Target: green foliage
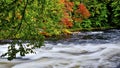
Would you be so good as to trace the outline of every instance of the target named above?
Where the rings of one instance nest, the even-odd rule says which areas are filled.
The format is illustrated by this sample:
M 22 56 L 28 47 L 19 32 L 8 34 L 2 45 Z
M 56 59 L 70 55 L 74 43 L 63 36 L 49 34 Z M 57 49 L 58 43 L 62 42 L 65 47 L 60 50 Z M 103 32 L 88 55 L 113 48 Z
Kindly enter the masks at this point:
M 39 24 L 38 22 L 39 26 L 40 27 L 41 27 L 43 31 L 44 31 L 52 35 L 55 34 L 56 34 L 56 35 L 61 33 L 62 26 L 58 23 L 60 22 L 62 15 L 63 17 L 63 11 L 60 9 L 62 9 L 62 5 L 60 3 L 59 5 L 59 0 L 45 0 L 43 4 L 42 2 L 42 5 L 45 6 L 40 8 L 41 10 L 37 12 L 40 12 L 42 10 L 42 12 L 38 14 L 39 16 L 38 15 L 39 19 Z M 38 7 L 40 7 L 39 5 Z
M 12 60 L 16 58 L 18 53 L 20 56 L 25 56 L 27 54 L 31 53 L 35 53 L 33 50 L 33 49 L 38 48 L 42 47 L 40 46 L 43 45 L 44 40 L 41 40 L 41 38 L 39 36 L 40 40 L 26 40 L 28 41 L 24 40 L 15 40 L 10 44 L 12 45 L 8 46 L 8 51 L 2 55 L 0 56 L 2 57 L 7 56 L 8 61 L 9 60 Z
M 101 2 L 95 0 L 95 1 L 92 2 L 91 0 L 90 5 L 88 5 L 89 7 L 90 13 L 91 11 L 91 15 L 90 19 L 92 23 L 91 26 L 94 27 L 105 27 L 108 20 L 107 19 L 109 11 L 108 13 L 108 11 L 105 3 Z
M 77 6 L 75 6 L 79 4 L 79 2 L 84 3 L 86 7 L 87 7 L 90 12 L 91 16 L 90 15 L 89 19 L 84 19 L 80 24 L 79 22 L 75 23 L 74 24 L 74 28 L 77 28 L 75 27 L 80 28 L 95 28 L 100 27 L 98 28 L 105 27 L 119 27 L 120 25 L 119 21 L 120 22 L 119 16 L 120 18 L 120 13 L 119 15 L 120 9 L 120 1 L 118 0 L 93 0 L 95 1 L 91 0 L 93 1 L 89 0 L 74 0 L 76 1 L 72 0 L 75 4 L 74 9 L 77 9 Z M 78 17 L 77 15 L 76 17 Z
M 39 32 L 43 32 L 45 31 L 50 33 L 56 33 L 56 29 L 58 30 L 57 33 L 60 30 L 61 26 L 58 26 L 58 23 L 62 15 L 61 12 L 62 12 L 61 9 L 62 6 L 58 4 L 58 0 L 4 0 L 0 1 L 0 34 L 0 40 L 7 40 L 5 39 L 11 40 L 9 39 L 13 40 L 12 44 L 8 47 L 8 52 L 2 55 L 3 56 L 8 56 L 8 60 L 12 60 L 12 59 L 16 58 L 16 54 L 18 53 L 22 56 L 26 56 L 24 55 L 33 52 L 34 47 L 35 48 L 40 48 L 43 44 L 44 40 L 44 36 Z M 26 45 L 25 45 L 22 43 L 30 43 Z M 26 48 L 29 47 L 31 48 Z M 53 31 L 54 29 L 54 32 Z
M 113 15 L 112 13 L 112 22 L 114 26 L 120 27 L 120 18 L 119 20 L 120 16 L 120 1 L 118 0 L 116 0 L 111 3 L 112 11 Z
M 76 27 L 85 28 L 90 28 L 95 27 L 93 28 L 98 27 L 105 27 L 107 23 L 108 19 L 107 21 L 108 13 L 108 11 L 106 5 L 106 4 L 101 1 L 100 3 L 99 0 L 89 1 L 91 0 L 85 0 L 83 1 L 81 0 L 81 3 L 84 3 L 86 7 L 87 7 L 90 12 L 91 16 L 87 19 L 85 19 L 81 22 L 83 23 L 74 23 L 79 26 Z M 75 6 L 75 8 L 76 8 L 76 7 Z

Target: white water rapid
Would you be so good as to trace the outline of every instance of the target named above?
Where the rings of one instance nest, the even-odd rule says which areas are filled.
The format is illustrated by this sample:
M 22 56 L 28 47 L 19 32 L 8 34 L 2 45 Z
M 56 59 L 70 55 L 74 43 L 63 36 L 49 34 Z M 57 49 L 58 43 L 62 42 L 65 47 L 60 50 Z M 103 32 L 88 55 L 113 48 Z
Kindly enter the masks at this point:
M 107 30 L 109 31 L 89 32 L 83 32 L 77 33 L 77 37 L 76 34 L 76 32 L 70 39 L 60 40 L 56 42 L 50 42 L 46 41 L 44 46 L 39 49 L 35 49 L 36 53 L 37 54 L 29 54 L 24 57 L 22 57 L 19 59 L 15 59 L 12 61 L 7 61 L 7 59 L 0 58 L 0 68 L 116 68 L 120 63 L 120 34 L 119 36 L 120 30 Z M 0 45 L 0 55 L 6 51 L 9 44 L 3 44 L 5 45 Z

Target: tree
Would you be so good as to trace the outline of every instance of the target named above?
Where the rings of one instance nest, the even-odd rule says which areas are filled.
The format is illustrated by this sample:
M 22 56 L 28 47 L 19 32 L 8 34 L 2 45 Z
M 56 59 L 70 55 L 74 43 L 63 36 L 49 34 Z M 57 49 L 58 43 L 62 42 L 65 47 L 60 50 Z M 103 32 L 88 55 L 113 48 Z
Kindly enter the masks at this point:
M 0 3 L 0 27 L 1 25 L 0 30 L 0 40 L 7 40 L 5 39 L 13 40 L 11 45 L 8 48 L 8 52 L 2 55 L 3 56 L 9 55 L 8 56 L 8 60 L 13 60 L 11 59 L 16 58 L 16 54 L 19 53 L 20 53 L 21 56 L 25 56 L 25 54 L 27 54 L 31 52 L 32 53 L 33 53 L 32 49 L 40 47 L 42 45 L 43 45 L 44 38 L 43 36 L 39 34 L 39 29 L 40 29 L 38 25 L 38 21 L 37 23 L 34 17 L 38 16 L 37 15 L 36 11 L 34 12 L 32 12 L 36 9 L 32 9 L 32 6 L 35 7 L 35 1 L 33 0 L 2 0 Z M 30 43 L 26 45 L 24 45 L 22 44 L 25 43 Z M 16 45 L 17 43 L 18 45 L 17 47 Z M 18 47 L 18 50 L 17 48 Z
M 32 49 L 39 48 L 43 45 L 44 41 L 44 35 L 48 35 L 47 36 L 51 34 L 59 34 L 61 30 L 62 26 L 58 24 L 60 20 L 63 15 L 62 14 L 62 9 L 61 11 L 62 5 L 59 4 L 59 0 L 1 0 L 0 3 L 0 36 L 0 40 L 4 40 L 9 39 L 7 40 L 12 40 L 12 42 L 10 46 L 8 48 L 8 52 L 2 55 L 3 56 L 8 56 L 8 60 L 12 60 L 12 59 L 16 58 L 16 54 L 18 53 L 22 56 L 24 56 L 29 53 L 34 53 Z M 24 43 L 28 44 L 26 45 L 22 44 Z M 47 34 L 48 33 L 50 34 Z

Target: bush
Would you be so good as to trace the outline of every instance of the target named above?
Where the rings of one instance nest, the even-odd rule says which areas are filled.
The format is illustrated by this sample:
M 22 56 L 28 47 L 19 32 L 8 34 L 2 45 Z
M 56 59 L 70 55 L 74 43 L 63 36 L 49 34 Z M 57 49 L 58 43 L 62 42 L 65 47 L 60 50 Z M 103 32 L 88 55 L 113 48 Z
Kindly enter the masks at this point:
M 112 22 L 111 23 L 113 24 L 111 25 L 119 28 L 120 26 L 120 18 L 119 20 L 120 16 L 120 1 L 118 0 L 114 0 L 116 1 L 111 1 L 110 5 L 112 9 L 111 13 L 112 11 L 111 16 Z
M 100 28 L 104 27 L 107 28 L 114 27 L 118 27 L 120 26 L 119 21 L 120 21 L 119 18 L 120 14 L 119 13 L 120 9 L 119 8 L 120 1 L 118 0 L 113 0 L 115 1 L 111 0 L 96 0 L 92 1 L 86 0 L 68 0 L 74 3 L 73 12 L 70 13 L 73 14 L 69 16 L 72 17 L 77 18 L 78 21 L 73 20 L 74 26 L 73 24 L 73 28 L 84 28 L 82 29 L 87 28 Z M 81 12 L 80 14 L 77 13 L 76 15 L 76 10 L 77 10 L 80 8 L 78 7 L 81 3 L 84 4 L 84 5 L 88 10 L 90 13 L 90 17 L 86 19 L 81 17 L 82 16 Z M 86 15 L 88 14 L 86 13 L 85 13 Z

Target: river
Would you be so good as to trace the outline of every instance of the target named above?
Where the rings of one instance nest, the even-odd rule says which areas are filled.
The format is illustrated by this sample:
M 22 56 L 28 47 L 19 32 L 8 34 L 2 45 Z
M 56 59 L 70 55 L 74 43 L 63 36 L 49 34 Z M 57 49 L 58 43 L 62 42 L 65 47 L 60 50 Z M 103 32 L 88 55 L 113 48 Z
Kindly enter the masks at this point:
M 120 30 L 118 29 L 109 29 L 111 30 L 99 31 L 91 31 L 79 32 L 75 32 L 70 36 L 68 38 L 64 38 L 54 41 L 45 41 L 45 45 L 38 49 L 33 50 L 36 51 L 36 54 L 29 54 L 24 57 L 20 57 L 18 54 L 18 58 L 11 61 L 8 61 L 8 60 L 4 58 L 0 58 L 0 68 L 117 68 L 117 67 L 120 63 Z M 7 46 L 9 46 L 9 44 L 1 44 L 0 47 L 0 55 L 5 52 L 7 51 Z

